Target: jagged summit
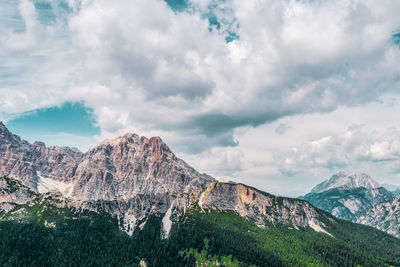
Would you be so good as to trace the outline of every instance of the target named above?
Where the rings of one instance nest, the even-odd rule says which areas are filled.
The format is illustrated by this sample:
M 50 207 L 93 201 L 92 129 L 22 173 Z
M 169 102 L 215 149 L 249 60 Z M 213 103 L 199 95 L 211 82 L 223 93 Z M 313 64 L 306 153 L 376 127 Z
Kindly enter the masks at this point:
M 4 124 L 4 123 L 0 121 L 0 149 L 4 149 L 7 145 L 10 147 L 14 148 L 25 147 L 30 145 L 28 142 L 22 139 L 18 136 L 11 133 Z
M 144 136 L 140 136 L 135 133 L 128 133 L 124 135 L 117 137 L 113 139 L 107 139 L 103 141 L 97 146 L 89 150 L 88 153 L 91 153 L 91 151 L 95 151 L 103 148 L 108 146 L 108 149 L 115 149 L 117 148 L 121 150 L 120 153 L 129 152 L 129 150 L 126 150 L 128 146 L 144 146 L 144 149 L 150 149 L 153 156 L 154 160 L 158 159 L 162 154 L 169 153 L 175 160 L 179 160 L 178 159 L 165 143 L 164 143 L 160 137 L 156 136 L 149 139 Z
M 140 137 L 136 134 L 127 134 L 123 136 L 101 142 L 99 145 L 89 150 L 84 156 L 77 168 L 74 177 L 77 182 L 74 188 L 74 195 L 82 199 L 96 199 L 111 200 L 117 197 L 122 197 L 128 199 L 139 194 L 146 195 L 151 195 L 157 198 L 161 198 L 168 194 L 176 194 L 189 193 L 200 190 L 198 184 L 207 184 L 215 180 L 215 179 L 207 175 L 199 173 L 182 160 L 177 157 L 159 137 L 153 137 L 149 139 L 145 137 Z
M 98 146 L 103 145 L 117 145 L 121 143 L 131 142 L 129 143 L 138 142 L 142 142 L 147 138 L 143 136 L 141 138 L 138 134 L 134 133 L 126 133 L 125 135 L 114 138 L 108 139 L 106 139 L 101 142 L 100 142 Z
M 379 183 L 374 180 L 368 175 L 364 173 L 358 173 L 360 174 L 355 173 L 349 175 L 343 172 L 339 172 L 334 174 L 330 179 L 326 180 L 314 187 L 311 191 L 313 193 L 320 193 L 327 190 L 335 188 L 349 189 L 361 187 L 368 189 L 378 188 L 381 187 Z

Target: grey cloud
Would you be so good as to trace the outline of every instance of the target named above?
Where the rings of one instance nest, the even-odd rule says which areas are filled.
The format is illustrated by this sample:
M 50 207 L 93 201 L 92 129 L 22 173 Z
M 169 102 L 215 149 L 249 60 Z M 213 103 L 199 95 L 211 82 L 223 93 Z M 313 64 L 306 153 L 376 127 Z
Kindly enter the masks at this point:
M 213 82 L 205 80 L 200 77 L 197 77 L 193 75 L 185 75 L 185 73 L 179 72 L 152 82 L 146 81 L 144 83 L 146 88 L 151 88 L 151 90 L 146 90 L 147 95 L 149 99 L 174 96 L 181 96 L 189 101 L 193 101 L 197 99 L 203 99 L 211 93 L 215 86 Z
M 229 133 L 224 133 L 210 137 L 208 137 L 198 133 L 197 134 L 191 133 L 185 136 L 186 135 L 179 136 L 179 140 L 173 141 L 172 139 L 172 144 L 175 148 L 184 153 L 189 154 L 198 154 L 202 153 L 211 148 L 216 147 L 235 147 L 239 145 L 239 141 L 235 140 L 232 133 L 228 132 Z
M 281 123 L 283 124 L 281 124 L 275 129 L 275 133 L 278 135 L 283 135 L 287 130 L 291 128 L 291 126 L 287 124 Z
M 257 114 L 245 116 L 243 115 L 229 115 L 218 113 L 213 114 L 195 115 L 186 122 L 185 127 L 191 127 L 198 128 L 202 132 L 208 136 L 212 136 L 217 135 L 223 133 L 230 132 L 234 129 L 238 127 L 249 126 L 255 127 L 267 122 L 271 122 L 280 117 L 276 114 Z

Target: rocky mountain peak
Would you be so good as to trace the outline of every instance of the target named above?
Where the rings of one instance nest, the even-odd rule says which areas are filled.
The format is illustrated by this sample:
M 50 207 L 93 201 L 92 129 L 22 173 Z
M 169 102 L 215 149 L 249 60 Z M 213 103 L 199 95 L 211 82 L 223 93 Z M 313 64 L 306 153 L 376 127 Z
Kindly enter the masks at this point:
M 311 192 L 314 193 L 319 193 L 335 188 L 349 189 L 361 187 L 368 189 L 378 188 L 381 187 L 379 183 L 374 180 L 368 175 L 364 173 L 356 173 L 348 175 L 343 172 L 338 172 L 328 179 L 314 187 Z
M 92 149 L 92 150 L 102 146 L 106 146 L 108 145 L 114 147 L 114 146 L 118 146 L 122 144 L 135 143 L 143 143 L 143 138 L 140 138 L 140 136 L 134 133 L 127 133 L 126 135 L 120 136 L 116 138 L 111 139 L 107 139 L 101 142 L 99 145 Z
M 109 139 L 102 142 L 97 146 L 89 150 L 87 154 L 95 154 L 100 152 L 107 156 L 116 153 L 121 157 L 125 154 L 132 154 L 143 155 L 144 157 L 153 159 L 154 162 L 160 160 L 166 160 L 167 154 L 170 159 L 177 160 L 176 156 L 172 152 L 166 144 L 162 141 L 160 137 L 152 137 L 149 139 L 143 136 L 141 137 L 134 133 L 128 133 L 124 135 L 113 139 Z
M 96 199 L 111 200 L 121 196 L 127 199 L 134 197 L 138 194 L 145 195 L 150 195 L 156 199 L 169 194 L 175 194 L 188 193 L 201 189 L 197 186 L 204 183 L 207 184 L 214 179 L 206 175 L 200 174 L 182 160 L 178 159 L 175 155 L 159 137 L 153 137 L 149 139 L 145 137 L 140 137 L 136 134 L 124 134 L 126 135 L 102 142 L 96 147 L 88 151 L 84 156 L 81 163 L 77 167 L 74 178 L 77 182 L 74 188 L 74 197 L 85 200 L 92 199 Z
M 9 147 L 16 148 L 29 146 L 29 144 L 27 141 L 23 140 L 18 136 L 11 133 L 3 123 L 4 122 L 0 122 L 0 150 L 3 149 L 4 149 L 8 146 Z

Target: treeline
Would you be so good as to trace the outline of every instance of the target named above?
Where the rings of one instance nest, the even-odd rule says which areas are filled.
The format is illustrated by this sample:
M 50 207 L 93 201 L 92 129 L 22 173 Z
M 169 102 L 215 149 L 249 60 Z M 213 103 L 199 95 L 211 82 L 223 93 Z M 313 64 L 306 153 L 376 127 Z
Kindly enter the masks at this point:
M 208 253 L 214 255 L 234 255 L 234 258 L 245 265 L 270 266 L 400 266 L 400 240 L 373 228 L 341 220 L 331 221 L 325 221 L 326 228 L 332 236 L 323 233 L 319 233 L 309 228 L 291 229 L 287 226 L 271 226 L 264 228 L 258 227 L 245 219 L 230 212 L 211 212 L 201 213 L 193 210 L 185 223 L 174 229 L 176 231 L 173 235 L 175 242 L 180 244 L 184 247 L 192 247 L 201 252 L 204 238 L 209 240 Z
M 68 220 L 66 224 L 57 224 L 56 229 L 49 228 L 37 223 L 0 222 L 0 266 L 128 266 L 139 266 L 139 262 L 144 259 L 148 266 L 187 266 L 194 265 L 194 258 L 187 258 L 179 256 L 179 246 L 168 247 L 166 242 L 160 238 L 160 220 L 155 217 L 149 219 L 143 231 L 137 231 L 132 238 L 119 230 L 115 222 L 97 215 L 96 218 L 72 220 Z
M 400 240 L 371 228 L 342 221 L 334 223 L 326 221 L 327 229 L 334 237 L 307 229 L 290 229 L 286 226 L 272 226 L 261 228 L 230 212 L 211 212 L 201 213 L 195 210 L 190 211 L 182 222 L 173 226 L 169 238 L 165 240 L 161 238 L 161 217 L 150 216 L 143 230 L 136 229 L 132 237 L 119 230 L 117 221 L 109 216 L 90 213 L 82 214 L 78 220 L 68 211 L 41 207 L 41 218 L 30 223 L 0 222 L 0 266 L 139 266 L 140 261 L 144 260 L 148 266 L 196 266 L 196 259 L 212 262 L 228 262 L 234 266 L 384 266 L 400 266 Z M 55 228 L 43 226 L 46 219 L 55 223 Z

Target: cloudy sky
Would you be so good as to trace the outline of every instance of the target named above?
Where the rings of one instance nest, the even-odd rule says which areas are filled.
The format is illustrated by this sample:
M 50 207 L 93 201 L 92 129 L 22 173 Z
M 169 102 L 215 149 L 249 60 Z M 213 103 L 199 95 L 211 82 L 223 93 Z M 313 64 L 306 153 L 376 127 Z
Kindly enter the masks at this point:
M 0 2 L 0 117 L 11 130 L 29 141 L 42 140 L 48 144 L 76 146 L 84 151 L 104 138 L 112 138 L 130 131 L 149 136 L 159 135 L 181 157 L 200 171 L 225 179 L 243 182 L 277 194 L 295 196 L 306 193 L 315 185 L 341 169 L 349 173 L 365 171 L 381 183 L 400 184 L 400 15 L 400 0 L 118 0 L 17 0 Z

